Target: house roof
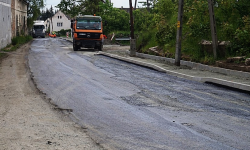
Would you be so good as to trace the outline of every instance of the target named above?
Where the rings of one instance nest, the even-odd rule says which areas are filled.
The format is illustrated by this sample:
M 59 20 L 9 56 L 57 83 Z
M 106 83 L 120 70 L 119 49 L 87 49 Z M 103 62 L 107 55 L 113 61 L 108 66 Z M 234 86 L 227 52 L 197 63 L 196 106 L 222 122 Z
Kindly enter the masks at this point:
M 55 14 L 54 15 L 53 17 L 60 12 L 61 13 L 65 15 L 68 19 L 69 20 L 71 20 L 71 18 L 63 12 L 60 10 Z
M 53 19 L 59 12 L 63 14 L 67 17 L 68 20 L 71 20 L 71 18 L 67 15 L 61 11 L 59 10 L 57 13 L 52 16 Z M 46 20 L 50 20 L 51 17 L 47 18 Z

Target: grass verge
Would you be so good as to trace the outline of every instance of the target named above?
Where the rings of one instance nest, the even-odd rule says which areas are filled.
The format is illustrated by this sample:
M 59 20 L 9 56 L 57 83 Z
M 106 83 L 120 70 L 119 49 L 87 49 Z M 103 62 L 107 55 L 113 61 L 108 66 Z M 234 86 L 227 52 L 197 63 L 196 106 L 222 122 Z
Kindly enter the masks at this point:
M 1 63 L 3 59 L 7 57 L 9 55 L 5 52 L 11 52 L 15 51 L 22 45 L 32 40 L 33 38 L 30 36 L 17 36 L 19 37 L 14 37 L 12 40 L 11 44 L 8 45 L 4 48 L 0 50 L 0 63 Z

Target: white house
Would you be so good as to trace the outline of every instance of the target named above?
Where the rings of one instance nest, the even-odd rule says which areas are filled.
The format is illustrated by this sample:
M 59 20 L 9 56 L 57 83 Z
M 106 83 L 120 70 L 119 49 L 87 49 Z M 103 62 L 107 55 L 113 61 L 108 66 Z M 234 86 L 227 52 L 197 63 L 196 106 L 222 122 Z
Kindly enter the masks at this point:
M 70 24 L 71 26 L 71 22 L 70 18 L 67 17 L 63 12 L 59 11 L 52 17 L 52 21 L 51 22 L 51 18 L 49 18 L 45 21 L 45 25 L 46 31 L 49 27 L 50 29 L 50 31 L 59 31 L 63 29 L 65 30 L 70 29 L 71 29 Z

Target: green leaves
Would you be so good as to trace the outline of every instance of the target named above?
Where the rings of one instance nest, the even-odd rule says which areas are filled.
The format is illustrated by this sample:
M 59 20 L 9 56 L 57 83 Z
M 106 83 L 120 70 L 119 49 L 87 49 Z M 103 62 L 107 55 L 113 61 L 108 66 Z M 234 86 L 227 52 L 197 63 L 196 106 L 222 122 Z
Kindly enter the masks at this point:
M 134 28 L 139 37 L 138 41 L 142 42 L 139 47 L 144 47 L 142 44 L 155 43 L 163 48 L 174 49 L 176 40 L 176 30 L 178 10 L 178 0 L 149 0 L 150 4 L 152 4 L 149 12 L 146 8 L 136 9 L 134 12 Z M 214 7 L 218 39 L 220 41 L 231 41 L 231 54 L 236 54 L 236 52 L 247 55 L 250 55 L 250 12 L 250 5 L 249 0 L 214 0 Z M 194 56 L 196 60 L 201 59 L 208 60 L 209 56 L 201 51 L 201 46 L 198 44 L 203 40 L 211 41 L 210 22 L 209 18 L 208 1 L 206 0 L 185 0 L 184 3 L 183 30 L 183 34 L 182 38 L 183 44 L 183 53 L 190 53 L 191 57 Z M 117 8 L 113 8 L 113 4 L 108 0 L 104 4 L 102 0 L 62 0 L 58 7 L 65 12 L 73 17 L 79 14 L 86 15 L 91 15 L 95 14 L 101 16 L 107 24 L 104 27 L 105 35 L 115 31 L 122 31 L 129 32 L 129 13 Z M 146 0 L 142 0 L 145 4 Z
M 99 10 L 96 14 L 102 17 L 103 21 L 107 23 L 104 27 L 104 30 L 105 34 L 109 34 L 110 32 L 119 31 L 129 31 L 129 14 L 123 10 L 117 8 L 113 8 L 113 4 L 111 3 L 107 0 L 106 3 L 99 2 Z
M 78 4 L 78 1 L 76 0 L 61 0 L 61 1 L 56 7 L 58 8 L 63 12 L 73 18 L 74 17 L 78 15 L 79 14 L 80 8 Z
M 33 24 L 33 22 L 35 19 L 36 21 L 40 14 L 40 8 L 44 7 L 44 1 L 42 0 L 27 0 L 28 5 L 29 3 L 28 7 L 27 12 L 28 10 L 27 15 L 28 16 L 27 21 L 28 23 L 27 24 L 29 28 L 31 28 Z

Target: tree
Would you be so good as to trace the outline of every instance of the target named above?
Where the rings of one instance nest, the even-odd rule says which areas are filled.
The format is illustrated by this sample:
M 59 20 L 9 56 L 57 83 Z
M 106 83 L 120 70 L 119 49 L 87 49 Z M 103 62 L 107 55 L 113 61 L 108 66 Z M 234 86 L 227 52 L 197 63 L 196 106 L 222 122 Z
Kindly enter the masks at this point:
M 106 0 L 106 3 L 104 3 L 101 1 L 99 1 L 98 10 L 97 15 L 102 17 L 102 19 L 108 24 L 104 26 L 104 30 L 105 34 L 107 34 L 114 31 L 129 31 L 129 14 L 123 10 L 116 8 L 113 7 L 113 3 L 109 3 L 111 2 L 108 0 Z
M 42 11 L 40 17 L 39 16 L 40 19 L 45 21 L 47 19 L 54 15 L 53 11 L 52 13 L 47 7 L 46 10 L 47 11 Z
M 144 1 L 138 2 L 143 4 L 141 5 L 146 7 L 149 12 L 150 8 L 154 8 L 154 5 L 159 1 L 157 0 L 148 0 Z
M 51 8 L 49 9 L 49 13 L 52 15 L 50 16 L 51 18 L 54 14 L 54 10 L 51 4 Z
M 62 11 L 68 15 L 70 15 L 72 18 L 80 14 L 83 15 L 91 15 L 95 14 L 99 12 L 99 2 L 105 3 L 104 0 L 61 0 L 61 1 L 56 7 L 60 9 Z
M 27 16 L 28 16 L 27 20 L 27 24 L 28 28 L 31 28 L 33 25 L 33 21 L 37 19 L 40 15 L 41 14 L 40 10 L 43 6 L 44 8 L 44 1 L 42 0 L 27 0 L 27 3 L 29 3 L 28 8 Z
M 83 15 L 90 15 L 97 14 L 99 11 L 99 2 L 104 3 L 104 1 L 102 0 L 81 0 L 79 1 L 80 3 L 80 9 Z
M 80 7 L 79 6 L 81 5 L 78 5 L 82 2 L 81 1 L 73 0 L 61 0 L 61 1 L 56 7 L 63 12 L 73 18 L 74 17 L 78 15 L 80 11 Z

